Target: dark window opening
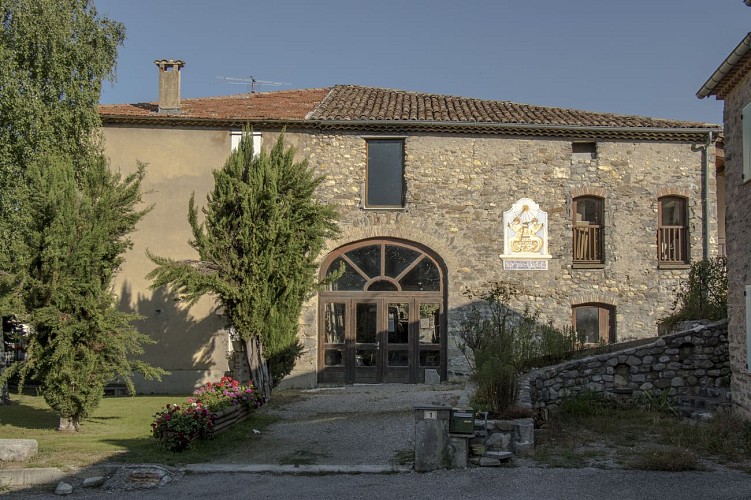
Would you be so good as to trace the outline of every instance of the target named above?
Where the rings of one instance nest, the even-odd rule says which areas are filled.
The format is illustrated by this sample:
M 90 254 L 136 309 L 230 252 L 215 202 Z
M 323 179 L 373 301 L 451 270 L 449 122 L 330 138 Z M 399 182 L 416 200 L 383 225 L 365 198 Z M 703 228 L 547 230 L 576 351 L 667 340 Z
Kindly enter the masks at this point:
M 589 161 L 593 160 L 597 158 L 596 143 L 594 142 L 573 142 L 572 145 L 572 155 L 575 160 L 580 160 Z
M 403 153 L 404 145 L 404 140 L 381 139 L 367 140 L 367 159 L 366 206 L 372 208 L 382 207 L 387 208 L 404 207 L 404 157 Z

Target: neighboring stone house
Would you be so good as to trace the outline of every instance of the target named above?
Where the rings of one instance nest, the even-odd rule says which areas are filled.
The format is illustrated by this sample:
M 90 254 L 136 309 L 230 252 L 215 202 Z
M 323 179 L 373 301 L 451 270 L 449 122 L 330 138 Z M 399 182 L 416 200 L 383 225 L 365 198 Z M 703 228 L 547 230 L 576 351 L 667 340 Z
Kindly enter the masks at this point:
M 750 32 L 730 54 L 696 94 L 701 98 L 713 95 L 724 102 L 724 137 L 725 161 L 726 231 L 729 285 L 728 296 L 728 312 L 729 316 L 728 335 L 732 375 L 731 388 L 733 403 L 751 417 L 751 315 L 751 255 L 747 247 L 751 242 L 751 224 L 747 211 L 751 204 L 751 34 Z
M 499 280 L 520 290 L 512 306 L 521 312 L 526 306 L 560 327 L 574 324 L 593 343 L 657 335 L 657 321 L 672 310 L 675 286 L 686 277 L 690 262 L 717 253 L 714 141 L 720 130 L 716 125 L 581 111 L 349 85 L 208 98 L 179 100 L 180 61 L 159 61 L 161 102 L 100 106 L 107 152 L 113 167 L 129 171 L 140 161 L 148 163 L 145 199 L 155 207 L 141 223 L 121 274 L 121 304 L 146 316 L 139 327 L 160 342 L 148 349 L 147 359 L 173 372 L 161 385 L 139 382 L 140 391 L 185 391 L 228 370 L 227 352 L 231 347 L 220 310 L 209 298 L 188 310 L 172 302 L 164 291 L 150 292 L 145 276 L 152 266 L 144 251 L 181 258 L 196 258 L 188 243 L 187 203 L 192 191 L 200 203 L 213 185 L 212 170 L 221 166 L 240 137 L 242 125 L 251 123 L 257 146 L 268 149 L 285 127 L 287 142 L 325 178 L 318 196 L 340 208 L 342 234 L 321 254 L 321 275 L 343 263 L 345 276 L 310 300 L 299 321 L 305 351 L 287 384 L 305 387 L 326 384 L 397 382 L 419 383 L 438 376 L 442 379 L 467 374 L 466 363 L 456 347 L 454 335 L 471 302 L 463 293 Z

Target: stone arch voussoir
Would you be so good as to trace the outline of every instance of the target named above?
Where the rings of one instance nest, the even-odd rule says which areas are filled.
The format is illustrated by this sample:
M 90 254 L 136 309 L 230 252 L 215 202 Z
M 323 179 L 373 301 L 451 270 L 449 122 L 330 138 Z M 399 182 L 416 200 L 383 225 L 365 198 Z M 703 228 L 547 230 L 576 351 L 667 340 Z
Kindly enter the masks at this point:
M 442 260 L 449 278 L 460 266 L 458 260 L 450 242 L 441 237 L 430 234 L 413 224 L 403 222 L 398 225 L 393 224 L 375 225 L 363 227 L 344 227 L 339 238 L 328 241 L 322 252 L 321 259 L 340 247 L 358 241 L 377 238 L 394 238 L 423 245 L 431 250 Z
M 577 294 L 571 297 L 570 304 L 572 307 L 584 304 L 595 303 L 618 307 L 617 298 L 609 294 L 598 292 L 588 292 L 586 293 Z
M 589 196 L 598 197 L 603 199 L 607 197 L 607 193 L 606 189 L 602 187 L 590 186 L 584 186 L 571 189 L 571 198 L 573 199 L 578 198 L 584 196 Z
M 690 190 L 686 188 L 670 186 L 671 187 L 664 187 L 657 189 L 656 194 L 656 198 L 660 198 L 668 196 L 676 196 L 686 198 L 690 198 L 691 196 Z

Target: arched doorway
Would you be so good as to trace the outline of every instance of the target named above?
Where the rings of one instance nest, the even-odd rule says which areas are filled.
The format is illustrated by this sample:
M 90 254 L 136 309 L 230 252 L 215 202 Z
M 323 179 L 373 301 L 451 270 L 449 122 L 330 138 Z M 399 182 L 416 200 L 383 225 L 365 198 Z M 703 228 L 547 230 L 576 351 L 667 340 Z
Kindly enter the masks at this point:
M 426 248 L 414 243 L 393 239 L 372 239 L 346 245 L 333 252 L 323 261 L 321 275 L 322 279 L 341 271 L 340 276 L 319 293 L 318 378 L 319 383 L 424 383 L 426 370 L 436 370 L 444 381 L 446 377 L 445 274 L 441 260 Z

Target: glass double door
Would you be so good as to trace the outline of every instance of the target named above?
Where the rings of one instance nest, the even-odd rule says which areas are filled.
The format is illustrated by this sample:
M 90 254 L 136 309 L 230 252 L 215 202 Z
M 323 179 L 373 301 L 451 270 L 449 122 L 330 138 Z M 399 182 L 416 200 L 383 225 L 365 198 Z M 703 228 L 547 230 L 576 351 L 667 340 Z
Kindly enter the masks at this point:
M 401 297 L 386 297 L 374 299 L 351 299 L 343 301 L 326 301 L 323 305 L 323 318 L 320 360 L 319 381 L 337 383 L 418 383 L 424 380 L 424 367 L 441 369 L 440 314 L 440 303 Z
M 376 300 L 378 301 L 354 302 L 354 336 L 352 346 L 353 364 L 352 383 L 374 383 L 385 382 L 410 383 L 410 302 L 392 302 L 388 300 Z

